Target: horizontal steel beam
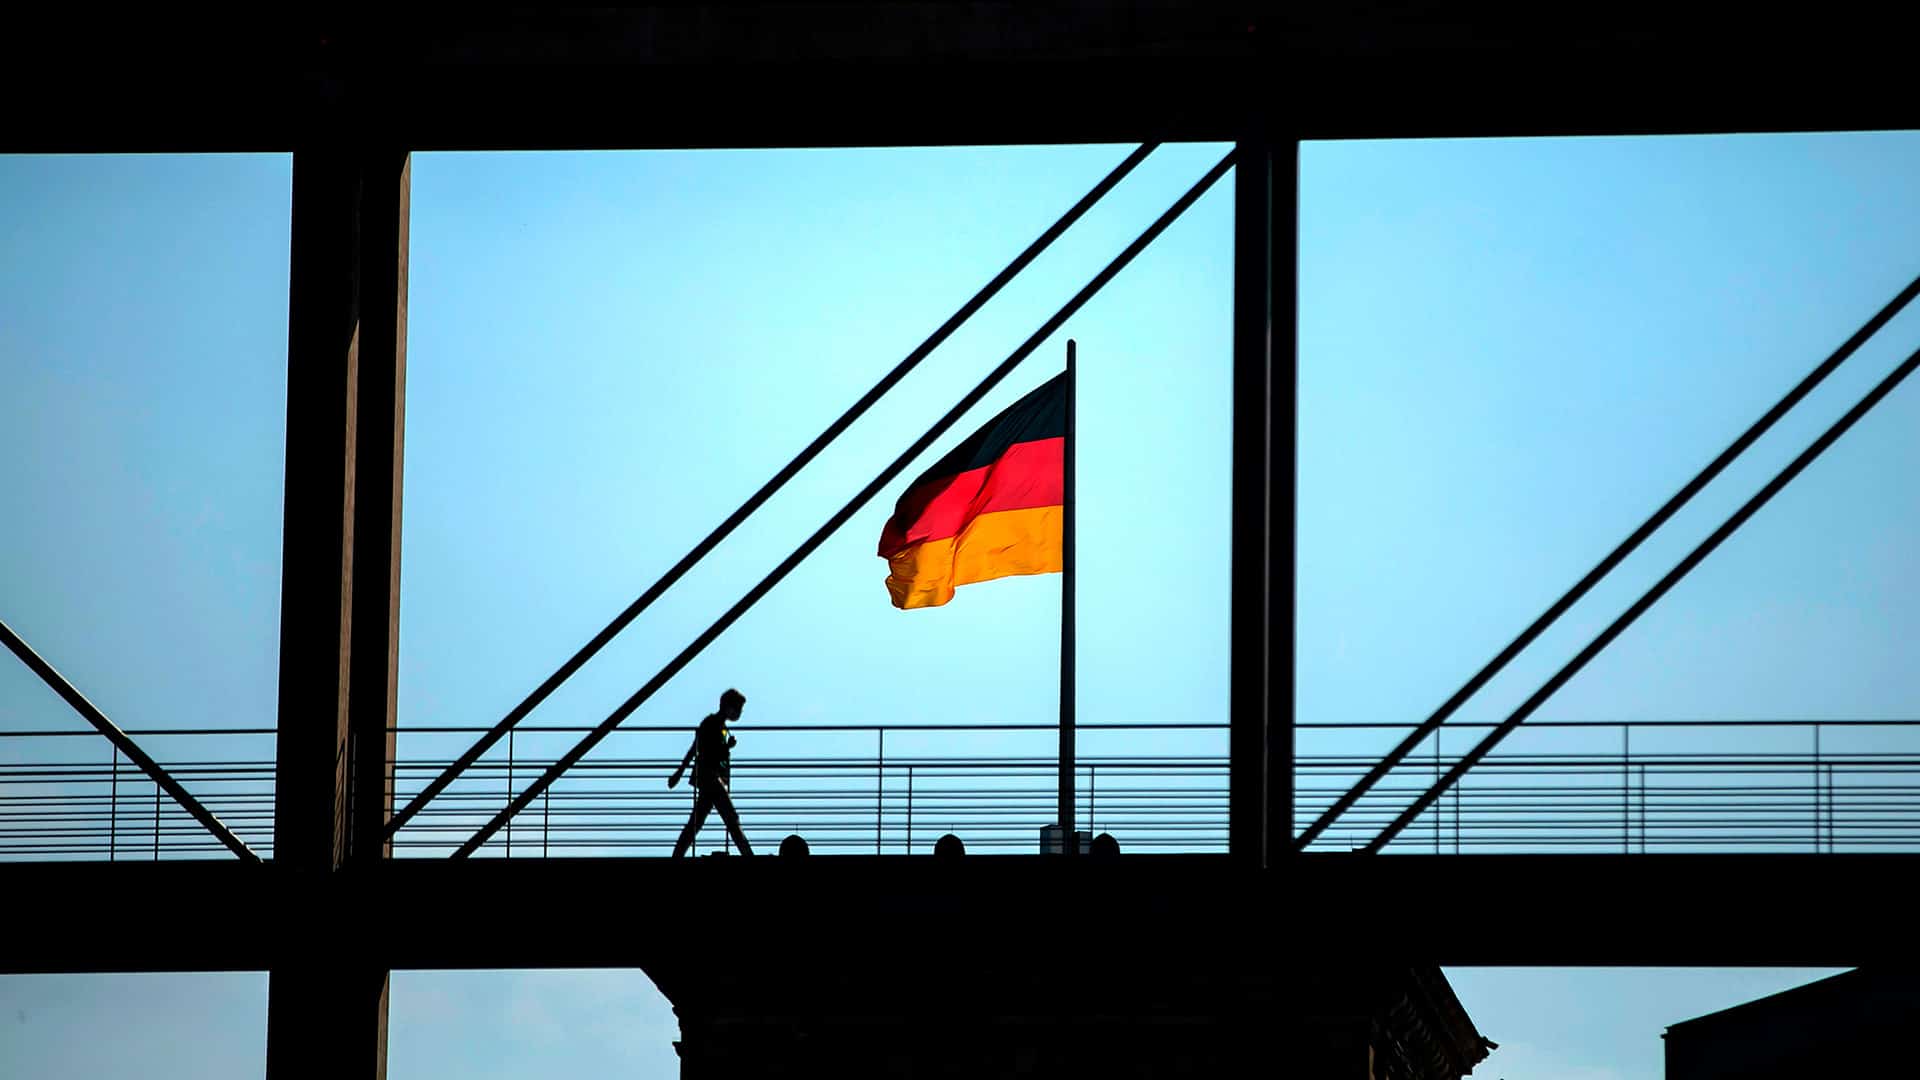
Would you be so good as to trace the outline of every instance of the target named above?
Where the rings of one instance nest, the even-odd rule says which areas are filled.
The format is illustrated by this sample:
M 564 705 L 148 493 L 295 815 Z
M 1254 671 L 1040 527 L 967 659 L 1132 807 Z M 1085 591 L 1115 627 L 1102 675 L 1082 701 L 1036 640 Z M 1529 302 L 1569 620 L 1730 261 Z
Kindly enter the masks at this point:
M 17 111 L 0 132 L 0 151 L 288 150 L 348 116 L 363 116 L 412 149 L 785 146 L 1238 139 L 1248 115 L 1264 115 L 1302 138 L 1617 134 L 1920 127 L 1920 105 L 1904 87 L 1903 35 L 1882 24 L 1823 12 L 1773 22 L 1751 12 L 1736 21 L 1670 7 L 1473 5 L 1449 11 L 1389 2 L 1272 8 L 1247 2 L 919 3 L 752 5 L 701 3 L 353 21 L 314 15 L 89 19 L 83 9 L 40 8 L 11 30 L 39 62 L 0 72 L 0 91 L 35 106 Z M 58 91 L 48 88 L 44 71 L 61 72 Z
M 1455 965 L 1609 966 L 1849 965 L 1917 958 L 1905 883 L 1920 867 L 1915 855 L 1375 856 L 1305 854 L 1285 878 L 1237 866 L 1226 856 L 1145 855 L 1068 861 L 1034 856 L 830 856 L 697 859 L 404 860 L 316 875 L 230 861 L 132 864 L 12 864 L 0 871 L 20 932 L 0 956 L 0 972 L 257 970 L 325 955 L 397 969 L 670 968 L 684 961 L 688 912 L 724 911 L 732 923 L 759 927 L 738 937 L 744 959 L 888 940 L 903 948 L 1000 948 L 1033 941 L 1041 906 L 1082 911 L 1079 949 L 1156 955 L 1222 945 L 1260 955 Z M 118 910 L 147 931 L 130 936 L 99 932 L 104 897 L 133 898 Z M 618 915 L 589 927 L 578 919 L 580 896 L 622 896 Z M 319 914 L 357 924 L 320 939 L 305 930 Z M 482 899 L 509 895 L 519 907 L 510 919 Z

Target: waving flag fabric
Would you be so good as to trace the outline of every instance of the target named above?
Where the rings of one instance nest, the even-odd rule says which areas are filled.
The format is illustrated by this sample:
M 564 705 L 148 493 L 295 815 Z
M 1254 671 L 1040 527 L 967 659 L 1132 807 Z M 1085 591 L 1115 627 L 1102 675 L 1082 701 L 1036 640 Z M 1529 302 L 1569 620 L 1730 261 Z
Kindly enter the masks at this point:
M 905 609 L 939 606 L 951 600 L 956 586 L 1008 576 L 1057 572 L 1062 570 L 1062 546 L 1066 375 L 1062 373 L 1025 396 L 956 447 L 908 487 L 883 531 L 877 553 L 889 563 L 888 589 L 895 607 Z

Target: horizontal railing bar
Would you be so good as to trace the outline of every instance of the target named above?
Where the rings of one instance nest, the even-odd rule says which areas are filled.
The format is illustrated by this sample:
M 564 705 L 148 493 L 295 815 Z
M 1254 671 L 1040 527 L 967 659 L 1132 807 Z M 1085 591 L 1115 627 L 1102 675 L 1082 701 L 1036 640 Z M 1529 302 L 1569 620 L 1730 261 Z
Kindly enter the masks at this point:
M 1823 719 L 1759 718 L 1753 719 L 1683 719 L 1558 721 L 1529 723 L 1529 729 L 1636 728 L 1684 727 L 1689 728 L 1754 727 L 1920 727 L 1920 718 L 1839 718 Z M 1057 724 L 1040 723 L 974 724 L 869 724 L 765 724 L 739 725 L 734 729 L 743 732 L 795 731 L 902 732 L 925 731 L 1057 731 Z M 1076 730 L 1229 730 L 1229 722 L 1170 722 L 1077 722 Z M 268 736 L 278 734 L 276 728 L 125 728 L 127 735 L 152 736 Z M 1295 724 L 1296 731 L 1410 730 L 1418 724 L 1392 721 L 1314 721 Z M 491 730 L 479 725 L 396 725 L 386 730 L 399 734 L 472 734 Z M 97 737 L 97 732 L 62 729 L 30 729 L 0 733 L 0 737 Z M 515 730 L 519 733 L 581 733 L 592 730 L 592 725 L 522 725 Z M 686 733 L 690 725 L 622 725 L 619 733 Z M 1492 722 L 1462 722 L 1449 722 L 1441 730 L 1480 730 L 1497 726 Z

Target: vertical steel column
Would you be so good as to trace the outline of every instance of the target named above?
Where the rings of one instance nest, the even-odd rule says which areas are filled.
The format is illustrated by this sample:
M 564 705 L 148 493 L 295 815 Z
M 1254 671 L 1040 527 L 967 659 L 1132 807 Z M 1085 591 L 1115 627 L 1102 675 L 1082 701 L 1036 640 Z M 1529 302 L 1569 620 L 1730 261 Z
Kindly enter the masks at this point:
M 349 855 L 355 860 L 389 858 L 393 847 L 384 829 L 394 807 L 401 518 L 409 274 L 411 157 L 403 151 L 383 148 L 366 155 L 361 215 L 359 392 L 357 396 L 353 550 L 354 582 L 349 719 L 357 797 L 350 809 L 352 830 Z
M 358 272 L 360 178 L 357 157 L 342 149 L 296 152 L 293 173 L 279 714 L 276 738 L 275 862 L 304 870 L 330 871 L 343 861 L 347 850 L 346 808 L 353 565 L 352 550 L 360 338 Z
M 1299 141 L 1289 136 L 1272 143 L 1269 159 L 1269 415 L 1270 427 L 1268 475 L 1269 537 L 1267 560 L 1267 699 L 1264 844 L 1269 855 L 1293 852 L 1295 779 L 1297 436 L 1297 294 Z
M 310 880 L 305 901 L 284 913 L 291 944 L 269 970 L 267 1076 L 315 1075 L 380 1080 L 385 1075 L 388 972 L 366 942 L 334 929 L 354 921 L 325 905 L 325 880 L 349 862 L 378 860 L 390 852 L 381 835 L 392 803 L 400 484 L 404 398 L 409 160 L 405 153 L 338 142 L 301 148 L 294 154 L 280 692 L 275 797 L 275 862 Z
M 1292 836 L 1293 565 L 1294 411 L 1293 276 L 1297 145 L 1261 129 L 1240 143 L 1236 155 L 1234 285 L 1233 457 L 1229 849 L 1249 866 L 1266 866 L 1270 854 L 1291 849 L 1273 836 Z

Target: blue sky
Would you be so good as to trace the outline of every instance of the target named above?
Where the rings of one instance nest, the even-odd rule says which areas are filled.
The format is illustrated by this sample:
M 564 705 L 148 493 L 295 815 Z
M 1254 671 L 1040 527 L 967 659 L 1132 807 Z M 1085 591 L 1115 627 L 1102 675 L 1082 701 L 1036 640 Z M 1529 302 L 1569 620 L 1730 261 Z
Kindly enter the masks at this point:
M 1642 140 L 1313 143 L 1302 152 L 1299 698 L 1301 719 L 1415 720 L 1920 269 L 1920 137 L 1897 134 Z M 1125 147 L 570 155 L 421 155 L 415 162 L 400 694 L 402 724 L 487 724 L 513 704 L 1120 158 Z M 258 156 L 0 159 L 0 455 L 25 465 L 1 473 L 0 614 L 126 726 L 269 726 L 275 708 L 289 161 Z M 1067 335 L 1082 348 L 1081 719 L 1218 719 L 1225 713 L 1230 178 L 980 408 L 981 418 L 1054 371 Z M 1909 656 L 1920 631 L 1916 562 L 1920 392 L 1900 391 L 1543 710 L 1542 719 L 1920 716 Z M 750 693 L 749 720 L 809 723 L 1046 722 L 1055 708 L 1057 578 L 973 585 L 940 612 L 900 613 L 887 606 L 873 542 L 901 480 L 635 717 L 636 724 L 690 724 L 726 684 Z M 1215 159 L 1221 147 L 1167 148 L 534 718 L 547 724 L 596 721 L 859 486 Z M 1502 1053 L 1491 1076 L 1656 1077 L 1657 1028 L 1820 973 L 1449 972 Z M 395 1075 L 428 1075 L 426 1049 L 457 1045 L 510 1076 L 508 1044 L 561 1030 L 571 1051 L 670 1071 L 666 1040 L 591 1039 L 561 1018 L 609 1001 L 642 1032 L 671 1032 L 671 1014 L 638 976 L 404 973 L 395 981 Z M 1462 715 L 1490 720 L 1518 700 L 1920 340 L 1916 317 L 1903 317 Z M 257 1068 L 264 978 L 0 978 L 1 1020 L 36 1001 L 81 1026 L 214 996 L 236 1074 Z M 80 725 L 16 663 L 0 664 L 0 731 Z M 619 736 L 622 755 L 678 756 L 681 735 Z M 1128 748 L 1210 753 L 1206 736 L 1167 737 Z M 403 736 L 403 757 L 451 753 L 451 743 Z M 801 745 L 765 733 L 742 750 L 785 753 Z M 0 1039 L 20 1061 L 60 1044 Z M 219 751 L 270 756 L 270 742 L 234 740 Z M 809 750 L 866 752 L 815 738 Z

